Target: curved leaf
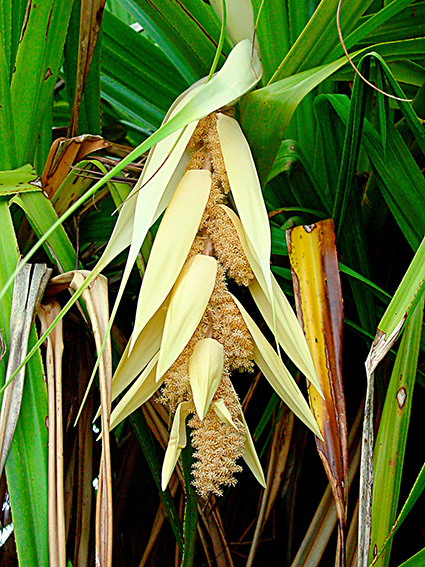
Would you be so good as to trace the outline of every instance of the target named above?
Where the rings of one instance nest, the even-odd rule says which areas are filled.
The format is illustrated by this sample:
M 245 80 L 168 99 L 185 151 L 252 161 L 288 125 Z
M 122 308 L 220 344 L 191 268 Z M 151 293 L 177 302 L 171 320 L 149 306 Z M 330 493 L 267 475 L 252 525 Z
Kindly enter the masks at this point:
M 199 418 L 203 420 L 208 410 L 215 393 L 220 383 L 223 371 L 224 357 L 224 350 L 222 345 L 214 339 L 210 338 L 206 338 L 197 342 L 189 361 L 189 377 L 195 405 Z
M 186 446 L 187 439 L 186 430 L 186 419 L 190 411 L 191 404 L 188 402 L 181 402 L 176 411 L 174 418 L 169 441 L 164 459 L 162 471 L 161 485 L 163 492 L 167 486 L 176 465 L 182 449 Z
M 175 285 L 170 299 L 170 303 L 165 322 L 157 371 L 157 380 L 159 380 L 175 361 L 190 339 L 199 323 L 204 313 L 214 287 L 217 271 L 217 263 L 215 259 L 209 256 L 201 255 L 196 255 L 187 262 L 180 275 Z
M 133 333 L 130 348 L 130 353 L 139 334 L 163 302 L 173 286 L 184 264 L 199 227 L 211 188 L 211 173 L 206 170 L 191 170 L 186 172 L 173 197 L 166 211 L 155 238 L 150 255 L 139 296 Z
M 233 296 L 232 296 L 251 334 L 255 344 L 254 356 L 254 360 L 275 391 L 301 421 L 307 425 L 313 432 L 317 436 L 322 439 L 321 434 L 313 415 L 305 399 L 301 393 L 296 383 L 282 362 L 277 354 L 265 338 L 256 324 L 239 301 Z

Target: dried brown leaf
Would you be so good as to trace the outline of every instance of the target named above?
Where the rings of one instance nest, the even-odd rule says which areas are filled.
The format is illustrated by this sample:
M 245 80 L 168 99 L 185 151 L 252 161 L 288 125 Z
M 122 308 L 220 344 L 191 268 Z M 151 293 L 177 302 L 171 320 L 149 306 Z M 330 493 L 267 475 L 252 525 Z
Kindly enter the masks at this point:
M 68 132 L 69 137 L 74 136 L 78 129 L 78 123 L 81 101 L 83 92 L 99 33 L 104 7 L 107 0 L 81 0 L 81 7 L 79 45 L 77 68 L 77 76 L 75 90 L 75 95 Z
M 89 135 L 84 135 L 72 138 L 60 138 L 54 141 L 50 149 L 48 157 L 42 175 L 41 180 L 43 189 L 51 200 L 70 171 L 72 165 L 79 162 L 87 155 L 98 150 L 109 147 L 109 143 L 99 136 Z
M 63 348 L 62 321 L 61 319 L 47 338 L 46 365 L 45 363 L 48 393 L 48 430 L 49 434 L 48 455 L 48 493 L 49 503 L 48 508 L 49 558 L 50 564 L 60 567 L 66 567 L 66 544 L 65 521 L 64 492 L 63 432 L 62 407 L 62 362 Z M 60 304 L 54 299 L 47 304 L 41 305 L 38 314 L 41 324 L 41 333 L 43 334 L 54 320 L 61 310 Z

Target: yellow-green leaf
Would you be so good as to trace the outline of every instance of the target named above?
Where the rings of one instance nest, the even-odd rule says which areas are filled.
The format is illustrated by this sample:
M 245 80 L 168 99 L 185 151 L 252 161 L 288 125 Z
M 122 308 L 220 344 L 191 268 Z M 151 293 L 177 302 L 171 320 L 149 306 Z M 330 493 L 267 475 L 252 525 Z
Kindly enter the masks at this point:
M 197 342 L 189 361 L 189 377 L 195 405 L 199 418 L 203 420 L 207 412 L 222 377 L 224 360 L 224 350 L 222 345 L 214 339 L 210 338 L 206 338 Z
M 17 194 L 28 191 L 35 191 L 40 190 L 37 173 L 32 165 L 28 164 L 14 170 L 0 172 L 0 195 L 7 196 Z

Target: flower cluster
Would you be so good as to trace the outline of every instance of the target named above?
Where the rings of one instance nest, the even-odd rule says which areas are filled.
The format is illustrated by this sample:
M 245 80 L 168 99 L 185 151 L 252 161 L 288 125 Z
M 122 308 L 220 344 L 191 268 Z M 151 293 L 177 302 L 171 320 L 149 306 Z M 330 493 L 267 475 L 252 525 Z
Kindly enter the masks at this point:
M 195 450 L 193 482 L 199 495 L 221 494 L 224 486 L 235 485 L 235 474 L 241 469 L 238 459 L 242 457 L 260 483 L 265 486 L 264 475 L 236 393 L 230 379 L 233 371 L 251 371 L 256 364 L 278 394 L 296 415 L 316 433 L 320 434 L 310 409 L 278 353 L 274 350 L 243 306 L 227 289 L 227 278 L 248 288 L 266 323 L 291 360 L 320 389 L 305 339 L 295 314 L 270 271 L 270 228 L 258 178 L 248 144 L 237 121 L 231 115 L 231 109 L 227 107 L 208 113 L 158 144 L 150 154 L 139 185 L 134 189 L 138 200 L 135 206 L 131 255 L 148 227 L 165 211 L 154 241 L 140 291 L 133 334 L 114 376 L 112 387 L 112 399 L 127 390 L 112 412 L 111 428 L 159 391 L 159 401 L 169 409 L 173 420 L 162 472 L 162 489 L 166 488 L 181 452 L 187 443 L 186 423 L 191 431 L 191 443 Z M 171 122 L 190 105 L 200 87 L 196 86 L 177 101 L 166 117 Z M 127 202 L 115 229 L 116 241 L 120 245 L 131 206 Z M 243 41 L 238 47 L 247 59 L 252 55 Z M 234 63 L 230 58 L 220 73 L 225 77 Z M 221 92 L 212 84 L 204 86 L 221 98 Z
M 217 260 L 217 272 L 214 287 L 200 323 L 186 346 L 166 374 L 160 399 L 173 413 L 181 402 L 190 402 L 192 417 L 188 423 L 192 431 L 192 444 L 195 449 L 196 461 L 193 468 L 194 484 L 199 494 L 205 498 L 210 492 L 222 494 L 221 485 L 231 485 L 235 483 L 234 473 L 242 469 L 235 461 L 244 454 L 245 428 L 240 420 L 241 408 L 229 377 L 232 370 L 253 370 L 254 342 L 239 311 L 227 289 L 226 274 L 240 285 L 247 286 L 254 277 L 232 221 L 220 205 L 227 204 L 230 189 L 217 131 L 217 114 L 213 113 L 200 121 L 188 145 L 191 157 L 187 170 L 205 169 L 211 172 L 211 189 L 198 231 L 187 259 L 197 255 L 207 255 Z M 207 339 L 216 341 L 222 362 L 219 366 L 217 379 L 208 393 L 211 406 L 200 409 L 201 415 L 196 410 L 196 406 L 205 403 L 204 399 L 194 400 L 191 384 L 192 355 L 200 341 Z M 231 423 L 223 419 L 215 404 L 221 403 L 231 418 Z

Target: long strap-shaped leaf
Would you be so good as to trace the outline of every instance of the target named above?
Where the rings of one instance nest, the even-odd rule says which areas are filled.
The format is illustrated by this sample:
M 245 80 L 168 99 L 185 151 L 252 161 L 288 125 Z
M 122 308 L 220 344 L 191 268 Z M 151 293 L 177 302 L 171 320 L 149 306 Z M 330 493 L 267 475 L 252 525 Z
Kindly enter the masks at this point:
M 25 22 L 22 28 L 16 57 L 15 66 L 10 87 L 10 94 L 15 130 L 15 138 L 20 141 L 16 146 L 16 158 L 18 166 L 33 161 L 36 148 L 40 140 L 39 136 L 45 114 L 49 111 L 54 88 L 61 63 L 61 55 L 65 41 L 67 28 L 73 2 L 58 2 L 52 1 L 36 2 L 29 0 L 27 7 Z
M 98 562 L 101 567 L 110 567 L 112 563 L 112 484 L 109 434 L 102 434 L 102 453 L 99 476 L 99 486 L 97 496 L 96 525 L 96 550 Z M 106 334 L 109 314 L 107 279 L 103 276 L 99 276 L 94 281 L 89 289 L 85 289 L 81 297 L 86 305 L 92 326 L 97 351 L 99 353 Z M 99 381 L 101 402 L 102 432 L 109 432 L 110 422 L 111 389 L 112 373 L 112 362 L 110 337 L 108 337 L 99 364 Z M 85 271 L 76 271 L 63 274 L 51 281 L 55 283 L 68 283 L 72 289 L 77 290 L 83 287 L 89 272 Z
M 49 476 L 49 556 L 50 564 L 60 567 L 66 567 L 66 547 L 65 524 L 64 491 L 63 427 L 62 414 L 62 356 L 63 352 L 62 321 L 61 320 L 47 339 L 46 370 L 48 389 L 49 419 L 49 460 L 48 464 Z M 44 332 L 52 319 L 56 317 L 61 308 L 57 300 L 52 300 L 49 304 L 42 306 L 37 314 L 41 322 L 41 331 Z
M 395 521 L 398 503 L 407 437 L 409 427 L 410 417 L 420 344 L 423 318 L 424 296 L 421 300 L 407 324 L 403 335 L 387 392 L 374 451 L 374 477 L 372 511 L 371 542 L 369 553 L 369 562 L 372 561 L 383 544 Z M 386 567 L 389 563 L 391 546 L 388 546 L 381 559 L 375 563 L 380 567 Z
M 309 226 L 299 226 L 287 232 L 289 255 L 292 267 L 297 311 L 305 332 L 324 396 L 324 400 L 311 383 L 309 387 L 309 396 L 311 408 L 325 441 L 316 438 L 317 449 L 324 465 L 334 495 L 338 516 L 339 535 L 336 565 L 345 566 L 345 538 L 347 483 L 347 432 L 345 406 L 342 378 L 342 343 L 343 305 L 335 242 L 333 220 L 325 220 Z
M 10 350 L 6 374 L 6 383 L 26 356 L 30 331 L 43 293 L 51 272 L 45 265 L 35 264 L 33 274 L 31 265 L 26 265 L 23 270 L 19 273 L 15 283 L 12 304 L 10 323 Z M 15 430 L 20 411 L 24 384 L 25 368 L 22 368 L 11 383 L 6 388 L 3 398 L 0 416 L 0 444 L 1 448 L 0 461 L 0 474 L 3 470 Z
M 98 37 L 104 8 L 106 0 L 82 0 L 81 5 L 80 28 L 77 71 L 75 96 L 68 133 L 70 137 L 77 134 L 81 101 L 84 88 Z
M 48 535 L 46 510 L 48 506 L 47 489 L 47 433 L 45 422 L 47 411 L 47 398 L 45 384 L 42 378 L 44 371 L 39 351 L 26 366 L 27 378 L 25 392 L 22 401 L 20 418 L 17 423 L 13 440 L 6 463 L 6 472 L 14 523 L 14 532 L 19 562 L 23 565 L 31 565 L 39 567 L 48 565 Z M 18 261 L 18 247 L 13 228 L 9 207 L 6 199 L 0 199 L 0 287 L 13 272 Z M 10 289 L 0 303 L 0 325 L 2 339 L 9 349 L 9 325 L 12 300 L 12 293 Z M 0 367 L 0 384 L 4 383 L 7 364 L 3 363 Z M 28 344 L 32 345 L 37 341 L 34 327 Z M 25 498 L 26 506 L 21 506 L 22 498 Z
M 403 506 L 382 547 L 378 552 L 373 563 L 378 560 L 381 555 L 392 540 L 393 537 L 403 522 L 418 499 L 425 489 L 425 464 L 424 464 L 412 488 L 406 501 Z

